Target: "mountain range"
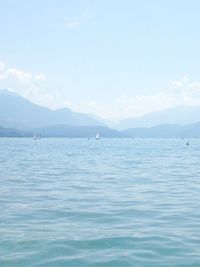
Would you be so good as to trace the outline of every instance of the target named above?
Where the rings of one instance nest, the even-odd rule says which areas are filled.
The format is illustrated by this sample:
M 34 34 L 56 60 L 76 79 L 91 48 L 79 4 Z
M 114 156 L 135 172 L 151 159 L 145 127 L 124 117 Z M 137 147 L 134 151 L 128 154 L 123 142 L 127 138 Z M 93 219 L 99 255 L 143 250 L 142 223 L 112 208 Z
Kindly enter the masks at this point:
M 33 135 L 32 133 L 28 132 L 15 129 L 11 128 L 7 128 L 3 127 L 0 126 L 0 137 L 32 137 Z
M 124 130 L 130 128 L 152 127 L 162 124 L 180 124 L 182 125 L 194 123 L 200 121 L 200 106 L 186 106 L 180 105 L 182 106 L 178 106 L 155 112 L 152 112 L 137 118 L 128 118 L 121 121 L 116 127 L 117 129 Z
M 200 136 L 200 122 L 196 123 L 184 125 L 176 124 L 165 124 L 152 127 L 140 128 L 131 128 L 123 131 L 123 132 L 126 137 L 139 138 L 192 138 L 199 138 Z
M 153 138 L 194 137 L 200 137 L 200 106 L 180 106 L 156 112 L 150 113 L 139 118 L 129 118 L 122 121 L 118 124 L 117 129 L 112 129 L 107 126 L 104 120 L 94 115 L 91 115 L 75 112 L 67 108 L 55 110 L 40 106 L 31 102 L 25 98 L 15 93 L 5 90 L 0 90 L 0 136 L 19 137 L 29 137 L 35 134 L 40 134 L 45 137 L 85 137 L 89 138 L 94 137 L 97 132 L 99 132 L 101 136 L 113 138 L 114 137 L 139 137 L 144 138 L 146 137 Z
M 23 130 L 31 129 L 41 127 L 46 127 L 52 125 L 64 124 L 66 125 L 89 126 L 105 126 L 105 124 L 90 116 L 86 114 L 74 112 L 67 108 L 60 109 L 56 110 L 52 110 L 48 108 L 37 105 L 22 97 L 14 93 L 7 90 L 0 90 L 0 126 L 6 127 L 10 127 Z

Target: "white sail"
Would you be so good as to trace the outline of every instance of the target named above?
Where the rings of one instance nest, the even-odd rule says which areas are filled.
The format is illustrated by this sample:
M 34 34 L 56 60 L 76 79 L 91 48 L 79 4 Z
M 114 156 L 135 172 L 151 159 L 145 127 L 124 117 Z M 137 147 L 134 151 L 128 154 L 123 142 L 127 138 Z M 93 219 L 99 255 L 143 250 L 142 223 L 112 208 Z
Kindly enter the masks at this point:
M 98 140 L 100 139 L 100 137 L 99 133 L 97 133 L 95 139 Z

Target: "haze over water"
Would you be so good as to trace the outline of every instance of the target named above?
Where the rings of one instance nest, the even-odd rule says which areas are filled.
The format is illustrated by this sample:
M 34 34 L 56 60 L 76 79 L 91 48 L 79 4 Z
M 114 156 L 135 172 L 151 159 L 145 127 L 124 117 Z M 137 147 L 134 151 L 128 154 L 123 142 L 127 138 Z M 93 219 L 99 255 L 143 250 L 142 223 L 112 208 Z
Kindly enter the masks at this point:
M 26 139 L 12 139 L 2 138 L 0 142 L 0 248 L 0 266 L 7 266 L 33 267 L 40 266 L 97 267 L 156 266 L 200 266 L 200 167 L 199 162 L 200 140 L 196 139 L 190 140 L 190 146 L 185 146 L 186 140 L 171 139 L 167 140 L 163 139 L 152 140 L 144 139 L 102 139 L 98 141 L 83 139 L 42 139 L 38 140 Z

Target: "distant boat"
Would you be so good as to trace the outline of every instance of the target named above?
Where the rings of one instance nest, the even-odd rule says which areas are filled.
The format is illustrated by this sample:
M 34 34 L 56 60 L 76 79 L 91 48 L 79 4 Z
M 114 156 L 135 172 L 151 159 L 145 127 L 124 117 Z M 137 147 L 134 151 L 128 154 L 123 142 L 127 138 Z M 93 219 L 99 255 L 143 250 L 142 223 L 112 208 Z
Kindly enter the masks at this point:
M 100 137 L 99 133 L 97 133 L 95 139 L 98 140 L 100 139 Z
M 34 134 L 33 137 L 34 140 L 40 139 L 41 137 L 41 135 L 38 135 Z
M 188 141 L 186 144 L 188 147 L 190 145 Z

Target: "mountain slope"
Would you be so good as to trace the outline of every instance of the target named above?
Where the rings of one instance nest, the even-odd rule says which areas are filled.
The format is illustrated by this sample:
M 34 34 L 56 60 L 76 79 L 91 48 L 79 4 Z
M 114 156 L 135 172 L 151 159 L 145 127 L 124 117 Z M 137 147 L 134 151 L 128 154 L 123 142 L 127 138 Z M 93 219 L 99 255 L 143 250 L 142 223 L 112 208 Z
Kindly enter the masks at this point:
M 28 132 L 17 130 L 12 128 L 8 128 L 0 127 L 0 137 L 30 137 L 34 135 Z
M 128 118 L 121 121 L 117 126 L 118 129 L 122 129 L 122 130 L 130 128 L 151 127 L 162 124 L 187 124 L 194 123 L 200 121 L 200 106 L 177 106 L 175 107 L 163 110 L 157 112 L 153 112 L 137 118 Z
M 0 90 L 0 125 L 6 127 L 11 127 L 19 129 L 28 129 L 47 126 L 57 124 L 77 125 L 84 126 L 104 126 L 104 124 L 95 119 L 88 115 L 71 111 L 70 109 L 66 109 L 52 110 L 48 108 L 37 105 L 32 103 L 26 99 L 14 93 L 10 92 L 6 90 Z
M 131 128 L 123 131 L 124 135 L 128 137 L 152 138 L 185 138 L 194 137 L 199 138 L 200 136 L 200 122 L 191 124 L 186 125 L 170 124 L 165 124 L 152 127 L 148 128 Z
M 81 126 L 61 125 L 54 125 L 46 127 L 40 128 L 35 129 L 34 132 L 43 136 L 44 137 L 60 137 L 79 138 L 91 138 L 95 137 L 97 132 L 99 133 L 101 137 L 112 138 L 114 138 L 125 137 L 124 133 L 118 131 L 107 127 L 97 126 Z

